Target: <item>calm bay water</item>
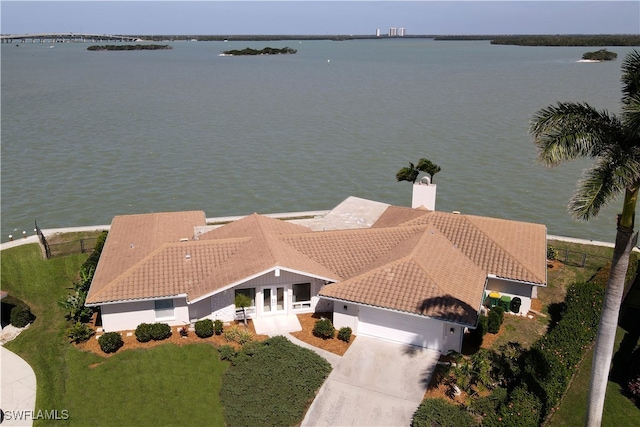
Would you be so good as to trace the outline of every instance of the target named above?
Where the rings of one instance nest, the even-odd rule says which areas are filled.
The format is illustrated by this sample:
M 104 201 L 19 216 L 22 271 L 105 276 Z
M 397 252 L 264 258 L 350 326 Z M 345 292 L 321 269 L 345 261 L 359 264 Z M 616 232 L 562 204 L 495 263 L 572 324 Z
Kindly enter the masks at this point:
M 586 163 L 568 164 L 551 170 L 535 164 L 535 150 L 526 132 L 533 112 L 559 100 L 586 101 L 598 108 L 619 113 L 621 61 L 630 48 L 609 48 L 618 53 L 618 61 L 594 64 L 576 63 L 587 48 L 491 46 L 488 42 L 442 42 L 404 39 L 390 40 L 275 42 L 180 42 L 167 51 L 87 52 L 87 44 L 1 44 L 2 158 L 1 240 L 33 228 L 34 219 L 43 228 L 109 223 L 116 214 L 199 209 L 212 216 L 330 209 L 351 195 L 399 205 L 410 205 L 411 184 L 394 182 L 397 169 L 426 156 L 443 168 L 434 181 L 439 186 L 436 209 L 545 223 L 550 233 L 612 242 L 619 202 L 588 224 L 572 221 L 565 206 Z M 298 48 L 296 55 L 265 57 L 218 57 L 223 49 L 266 46 Z

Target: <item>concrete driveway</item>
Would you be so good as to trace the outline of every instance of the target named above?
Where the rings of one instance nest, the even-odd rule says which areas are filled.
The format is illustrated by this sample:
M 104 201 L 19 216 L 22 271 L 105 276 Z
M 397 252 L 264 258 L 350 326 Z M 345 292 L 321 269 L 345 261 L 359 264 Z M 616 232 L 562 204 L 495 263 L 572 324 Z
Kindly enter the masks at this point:
M 389 342 L 367 337 L 357 337 L 347 352 L 336 365 L 319 391 L 301 425 L 308 426 L 409 426 L 412 416 L 421 401 L 439 357 L 439 352 Z

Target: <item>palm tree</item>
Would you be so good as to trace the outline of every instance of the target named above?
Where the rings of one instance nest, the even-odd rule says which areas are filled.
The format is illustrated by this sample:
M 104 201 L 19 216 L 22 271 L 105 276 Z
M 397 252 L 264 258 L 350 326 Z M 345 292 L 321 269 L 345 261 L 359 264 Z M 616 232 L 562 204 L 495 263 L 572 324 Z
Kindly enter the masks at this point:
M 594 160 L 593 166 L 585 171 L 569 204 L 569 210 L 575 218 L 586 221 L 597 216 L 600 210 L 620 194 L 624 193 L 622 213 L 618 215 L 616 240 L 594 352 L 587 415 L 587 426 L 600 426 L 619 312 L 631 250 L 635 244 L 637 237 L 633 235 L 635 211 L 640 183 L 640 52 L 635 50 L 627 55 L 622 65 L 622 112 L 619 117 L 604 111 L 599 111 L 585 103 L 559 103 L 538 111 L 533 117 L 529 131 L 533 141 L 538 148 L 537 161 L 551 167 L 581 157 L 588 157 Z
M 243 293 L 237 293 L 235 296 L 235 301 L 234 301 L 236 308 L 242 308 L 243 312 L 243 318 L 244 326 L 247 326 L 247 321 L 246 308 L 251 306 L 252 302 L 251 298 L 247 295 Z
M 415 183 L 421 171 L 430 175 L 430 182 L 433 183 L 433 176 L 437 173 L 441 171 L 440 167 L 429 160 L 425 158 L 421 158 L 418 163 L 417 166 L 412 163 L 409 163 L 410 166 L 401 168 L 396 175 L 396 181 L 409 181 Z
M 410 166 L 401 168 L 396 175 L 396 179 L 399 183 L 399 181 L 410 181 L 414 184 L 420 172 L 413 163 L 410 163 Z
M 433 176 L 437 173 L 441 171 L 441 167 L 433 163 L 429 160 L 425 158 L 421 158 L 418 163 L 417 167 L 418 171 L 424 172 L 430 175 L 430 182 L 433 183 Z

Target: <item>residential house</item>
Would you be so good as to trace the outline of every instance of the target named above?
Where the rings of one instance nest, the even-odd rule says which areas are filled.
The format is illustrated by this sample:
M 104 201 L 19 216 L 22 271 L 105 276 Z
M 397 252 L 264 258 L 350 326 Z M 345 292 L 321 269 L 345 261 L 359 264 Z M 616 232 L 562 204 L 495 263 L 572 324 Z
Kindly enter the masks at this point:
M 460 351 L 465 328 L 476 328 L 479 315 L 491 292 L 519 300 L 514 314 L 527 315 L 538 288 L 546 285 L 546 229 L 544 225 L 429 210 L 424 208 L 404 208 L 351 197 L 326 215 L 306 220 L 285 221 L 256 213 L 220 226 L 207 226 L 204 211 L 195 211 L 116 216 L 113 221 L 87 299 L 87 305 L 100 308 L 104 331 L 133 330 L 140 323 L 166 322 L 172 325 L 182 325 L 206 318 L 232 321 L 243 313 L 234 306 L 235 295 L 242 292 L 253 301 L 248 313 L 258 330 L 265 324 L 286 320 L 297 324 L 296 314 L 314 312 L 333 312 L 334 326 L 350 326 L 354 333 L 442 351 Z

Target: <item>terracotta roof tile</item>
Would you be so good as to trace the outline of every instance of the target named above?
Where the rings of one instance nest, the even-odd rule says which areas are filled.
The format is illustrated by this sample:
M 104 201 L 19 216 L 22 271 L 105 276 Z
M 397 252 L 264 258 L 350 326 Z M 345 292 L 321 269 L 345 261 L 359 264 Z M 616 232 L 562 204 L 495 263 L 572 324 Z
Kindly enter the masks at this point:
M 122 274 L 132 268 L 162 244 L 193 238 L 194 227 L 205 225 L 206 219 L 203 211 L 187 211 L 183 212 L 175 212 L 129 215 L 118 216 L 114 218 L 103 249 L 101 257 L 95 272 L 93 281 L 87 297 L 87 303 L 102 302 L 103 300 L 96 299 L 96 295 L 100 293 Z
M 321 290 L 320 294 L 327 297 L 381 307 L 473 325 L 476 320 L 487 274 L 472 262 L 441 233 L 433 227 L 423 227 L 417 242 L 412 248 L 406 247 L 402 250 L 394 253 L 396 259 L 348 280 L 328 285 Z

